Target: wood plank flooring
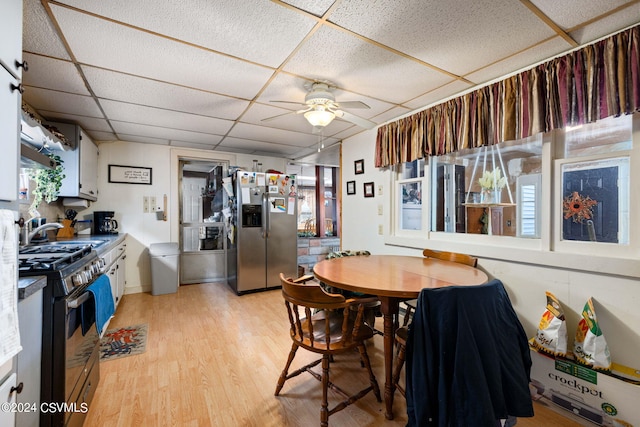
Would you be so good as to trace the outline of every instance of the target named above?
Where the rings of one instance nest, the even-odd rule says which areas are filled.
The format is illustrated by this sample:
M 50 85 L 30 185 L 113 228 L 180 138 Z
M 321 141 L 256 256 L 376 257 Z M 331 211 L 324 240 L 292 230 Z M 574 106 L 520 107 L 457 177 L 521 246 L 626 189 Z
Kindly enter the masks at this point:
M 149 325 L 147 348 L 144 354 L 100 363 L 101 378 L 84 425 L 90 427 L 184 426 L 188 427 L 221 426 L 318 426 L 321 394 L 320 383 L 306 373 L 287 381 L 279 398 L 273 395 L 278 377 L 285 363 L 291 344 L 285 310 L 280 290 L 267 291 L 238 297 L 225 284 L 200 284 L 180 287 L 176 294 L 152 296 L 148 293 L 125 295 L 109 328 L 145 323 Z M 385 420 L 383 406 L 371 393 L 353 405 L 329 418 L 330 426 L 405 426 L 407 421 L 405 401 L 398 393 L 394 403 L 395 420 Z M 368 378 L 360 369 L 352 370 L 352 366 L 360 366 L 355 352 L 353 356 L 340 356 L 331 367 L 332 380 L 341 385 L 348 391 L 363 388 Z M 535 402 L 536 417 L 518 419 L 517 427 L 569 427 L 583 425 L 559 415 L 539 402 Z M 382 337 L 376 336 L 368 348 L 373 368 L 382 389 L 384 384 Z M 294 361 L 293 369 L 317 358 L 301 348 Z M 339 396 L 330 391 L 330 405 L 338 401 Z

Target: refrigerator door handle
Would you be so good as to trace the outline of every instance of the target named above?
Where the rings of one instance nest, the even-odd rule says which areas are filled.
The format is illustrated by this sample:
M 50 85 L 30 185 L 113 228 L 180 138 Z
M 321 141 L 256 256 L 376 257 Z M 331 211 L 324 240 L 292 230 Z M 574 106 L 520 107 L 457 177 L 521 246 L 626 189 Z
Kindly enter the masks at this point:
M 269 219 L 269 212 L 268 214 L 269 203 L 268 194 L 263 192 L 262 197 L 262 235 L 265 239 L 269 237 L 270 228 Z

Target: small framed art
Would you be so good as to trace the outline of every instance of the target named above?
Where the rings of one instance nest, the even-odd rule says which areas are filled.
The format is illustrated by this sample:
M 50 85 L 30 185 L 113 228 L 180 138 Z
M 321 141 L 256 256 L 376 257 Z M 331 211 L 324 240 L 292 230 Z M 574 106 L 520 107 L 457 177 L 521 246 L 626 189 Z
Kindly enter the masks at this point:
M 347 193 L 348 195 L 352 195 L 356 193 L 356 188 L 355 181 L 349 181 L 346 183 L 347 187 Z
M 364 183 L 364 197 L 374 197 L 374 182 L 366 182 L 368 183 Z
M 357 159 L 354 163 L 354 170 L 355 174 L 363 174 L 364 172 L 364 160 L 362 159 L 358 160 Z

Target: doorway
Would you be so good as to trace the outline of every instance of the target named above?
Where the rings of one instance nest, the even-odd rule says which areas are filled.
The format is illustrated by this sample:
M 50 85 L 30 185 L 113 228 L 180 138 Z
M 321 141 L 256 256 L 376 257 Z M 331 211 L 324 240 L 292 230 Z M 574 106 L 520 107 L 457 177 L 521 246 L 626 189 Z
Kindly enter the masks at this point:
M 226 259 L 227 253 L 225 209 L 228 204 L 228 196 L 223 188 L 223 178 L 227 177 L 229 165 L 228 161 L 220 160 L 199 160 L 179 159 L 180 195 L 179 213 L 180 223 L 181 273 L 180 284 L 186 284 L 225 281 L 227 276 L 226 271 Z

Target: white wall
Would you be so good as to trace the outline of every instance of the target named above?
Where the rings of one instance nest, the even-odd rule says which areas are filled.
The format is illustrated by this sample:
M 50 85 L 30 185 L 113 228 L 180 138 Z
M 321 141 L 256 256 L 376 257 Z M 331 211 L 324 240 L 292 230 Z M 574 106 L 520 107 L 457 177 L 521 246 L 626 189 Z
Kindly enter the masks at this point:
M 534 335 L 546 304 L 545 290 L 551 291 L 560 299 L 566 313 L 570 349 L 573 345 L 573 339 L 584 304 L 590 297 L 594 298 L 597 317 L 609 346 L 613 361 L 639 369 L 640 363 L 640 281 L 633 278 L 584 272 L 523 262 L 508 262 L 497 259 L 484 258 L 478 253 L 478 245 L 471 245 L 459 239 L 453 242 L 429 240 L 416 241 L 409 247 L 386 245 L 384 237 L 378 234 L 378 226 L 383 225 L 385 235 L 389 232 L 389 214 L 392 205 L 390 195 L 391 172 L 374 169 L 374 159 L 376 131 L 371 130 L 344 141 L 342 145 L 342 247 L 346 249 L 366 249 L 375 254 L 406 254 L 420 256 L 423 248 L 428 247 L 438 250 L 447 250 L 473 254 L 479 257 L 479 267 L 492 276 L 501 280 L 507 289 L 515 309 L 529 337 Z M 375 182 L 376 194 L 374 198 L 363 198 L 363 182 Z M 354 175 L 353 161 L 364 158 L 365 174 Z M 356 180 L 356 195 L 346 195 L 346 181 Z M 383 185 L 383 196 L 377 194 L 378 185 Z M 378 205 L 383 205 L 383 216 L 378 215 Z
M 148 247 L 153 243 L 178 241 L 178 186 L 176 176 L 177 156 L 229 160 L 231 166 L 239 166 L 251 170 L 253 158 L 263 163 L 263 170 L 272 169 L 284 171 L 286 164 L 286 159 L 239 154 L 221 153 L 205 150 L 180 149 L 168 146 L 116 141 L 99 144 L 98 179 L 99 199 L 88 208 L 78 212 L 81 218 L 92 219 L 92 211 L 113 210 L 121 232 L 128 234 L 127 241 L 126 276 L 126 293 L 146 292 L 151 290 L 151 275 Z M 110 164 L 152 168 L 152 185 L 108 183 L 108 168 Z M 167 194 L 168 214 L 167 221 L 158 220 L 156 213 L 143 213 L 143 196 L 155 196 L 159 207 L 163 208 L 163 196 Z

